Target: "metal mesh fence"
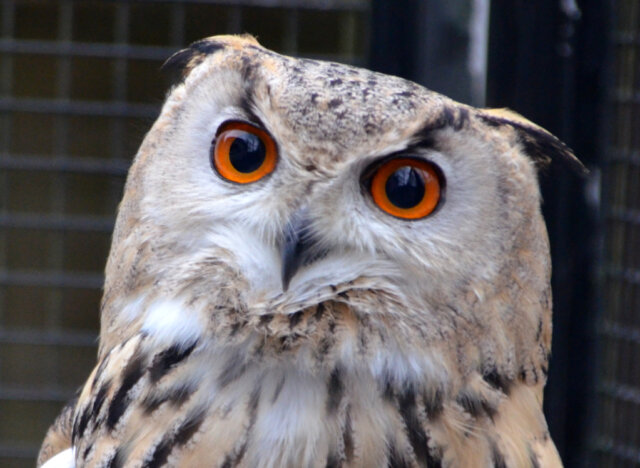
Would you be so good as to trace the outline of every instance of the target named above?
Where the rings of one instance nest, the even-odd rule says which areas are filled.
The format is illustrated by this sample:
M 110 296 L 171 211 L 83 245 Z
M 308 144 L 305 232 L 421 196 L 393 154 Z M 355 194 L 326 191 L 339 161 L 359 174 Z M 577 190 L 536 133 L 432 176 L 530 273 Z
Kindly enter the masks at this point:
M 0 4 L 0 467 L 32 466 L 42 437 L 60 408 L 87 376 L 94 363 L 103 267 L 107 255 L 115 211 L 130 160 L 157 113 L 169 83 L 162 76 L 158 67 L 172 52 L 194 40 L 214 34 L 251 32 L 266 46 L 282 52 L 364 65 L 369 5 L 367 0 L 292 0 L 137 2 L 3 0 Z
M 614 30 L 611 47 L 613 71 L 612 93 L 610 98 L 609 145 L 606 156 L 603 184 L 605 217 L 604 313 L 599 327 L 601 357 L 597 404 L 598 419 L 595 429 L 596 436 L 593 466 L 612 467 L 640 467 L 640 248 L 640 137 L 640 2 L 636 0 L 615 1 Z

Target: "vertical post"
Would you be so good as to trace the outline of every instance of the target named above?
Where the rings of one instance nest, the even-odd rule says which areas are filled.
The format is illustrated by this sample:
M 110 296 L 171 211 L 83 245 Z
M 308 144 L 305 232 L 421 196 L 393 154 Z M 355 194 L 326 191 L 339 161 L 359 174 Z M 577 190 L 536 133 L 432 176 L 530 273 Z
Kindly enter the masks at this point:
M 374 70 L 407 78 L 461 102 L 470 103 L 472 99 L 471 88 L 471 76 L 469 71 L 470 27 L 472 4 L 471 0 L 453 0 L 446 2 L 428 0 L 421 2 L 414 0 L 399 0 L 392 2 L 381 0 L 374 0 L 372 4 L 372 17 L 370 66 Z
M 606 16 L 595 0 L 581 2 L 584 14 L 581 18 L 574 1 L 543 0 L 532 2 L 521 0 L 493 0 L 491 5 L 487 94 L 488 105 L 492 107 L 509 107 L 546 128 L 569 144 L 584 163 L 591 166 L 599 160 L 598 112 L 592 112 L 602 104 L 601 73 L 587 70 L 593 60 L 605 63 L 602 50 L 592 48 L 596 32 L 601 33 L 597 40 L 602 44 L 606 42 Z M 552 282 L 554 297 L 554 324 L 552 354 L 548 384 L 545 394 L 545 409 L 551 434 L 566 465 L 575 466 L 581 463 L 585 450 L 594 382 L 595 355 L 593 344 L 593 327 L 598 299 L 595 280 L 597 224 L 597 202 L 585 196 L 588 179 L 581 178 L 559 163 L 555 161 L 541 176 L 542 206 L 550 239 L 553 271 Z
M 0 58 L 0 96 L 9 96 L 11 92 L 13 75 L 13 56 L 6 54 Z M 9 40 L 13 38 L 14 16 L 14 10 L 15 8 L 13 0 L 2 1 L 2 19 L 0 25 L 0 38 Z M 11 117 L 8 111 L 5 113 L 0 113 L 0 157 L 8 156 L 11 146 Z M 8 210 L 9 195 L 8 190 L 8 177 L 5 171 L 0 171 L 0 214 L 6 214 Z M 0 271 L 6 270 L 7 265 L 7 238 L 5 230 L 0 230 Z M 0 328 L 2 328 L 4 321 L 4 316 L 6 309 L 6 286 L 0 286 Z
M 396 0 L 392 2 L 381 0 L 372 0 L 371 12 L 370 67 L 376 71 L 415 80 L 417 76 L 417 64 L 418 56 L 416 52 L 419 23 L 419 15 L 421 11 L 420 3 L 414 0 Z
M 59 330 L 62 326 L 62 311 L 65 291 L 58 287 L 48 287 L 47 302 L 49 307 L 45 321 L 48 331 Z M 71 80 L 72 60 L 70 56 L 65 55 L 57 58 L 57 65 L 55 83 L 56 98 L 63 101 L 69 101 L 71 94 Z M 52 175 L 50 194 L 50 211 L 59 218 L 64 216 L 66 205 L 66 194 L 68 179 L 66 174 L 59 173 Z M 69 116 L 57 116 L 54 121 L 52 150 L 54 157 L 63 157 L 67 154 L 70 135 Z M 48 262 L 48 268 L 56 272 L 63 272 L 65 265 L 65 231 L 49 232 L 50 240 L 50 246 Z M 69 0 L 62 0 L 59 4 L 57 40 L 63 43 L 70 43 L 72 39 L 73 9 L 73 3 Z M 59 353 L 52 353 L 46 358 L 50 361 L 50 365 L 46 366 L 47 375 L 43 377 L 43 382 L 55 382 L 62 366 L 67 365 L 59 359 Z
M 118 117 L 116 118 L 110 118 L 109 126 L 110 136 L 110 158 L 114 159 L 128 159 L 133 156 L 126 153 L 126 143 L 127 127 L 128 123 L 125 117 Z M 127 91 L 128 81 L 127 77 L 128 67 L 128 59 L 124 56 L 119 56 L 113 60 L 112 79 L 112 100 L 121 103 L 125 102 L 127 98 Z M 114 32 L 114 43 L 124 47 L 129 43 L 129 33 L 131 14 L 131 5 L 127 2 L 119 2 L 115 5 Z M 104 200 L 111 206 L 116 206 L 122 195 L 120 184 L 111 184 L 109 194 L 110 200 Z
M 285 27 L 283 33 L 283 46 L 286 53 L 292 55 L 296 55 L 298 51 L 299 17 L 299 13 L 297 8 L 293 8 L 285 13 Z

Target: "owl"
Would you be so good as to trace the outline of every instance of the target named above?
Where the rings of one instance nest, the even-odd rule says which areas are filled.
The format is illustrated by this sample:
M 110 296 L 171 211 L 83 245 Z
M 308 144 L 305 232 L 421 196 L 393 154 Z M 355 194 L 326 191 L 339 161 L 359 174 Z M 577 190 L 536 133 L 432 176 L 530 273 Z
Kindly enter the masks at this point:
M 553 158 L 579 165 L 570 150 L 552 135 L 511 111 L 479 109 L 460 104 L 406 80 L 340 64 L 287 57 L 265 49 L 251 36 L 215 36 L 195 43 L 171 57 L 166 65 L 181 69 L 181 80 L 170 92 L 157 121 L 145 137 L 129 173 L 106 269 L 97 364 L 77 397 L 63 411 L 47 434 L 39 458 L 39 466 L 136 467 L 551 467 L 562 466 L 541 410 L 551 343 L 550 249 L 541 211 L 536 168 Z

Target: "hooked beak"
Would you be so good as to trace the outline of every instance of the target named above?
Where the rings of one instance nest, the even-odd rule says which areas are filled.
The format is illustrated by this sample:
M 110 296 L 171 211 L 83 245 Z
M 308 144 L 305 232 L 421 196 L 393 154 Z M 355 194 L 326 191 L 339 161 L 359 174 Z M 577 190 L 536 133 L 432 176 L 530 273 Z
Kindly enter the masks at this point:
M 283 291 L 287 291 L 289 285 L 291 280 L 301 266 L 308 264 L 316 258 L 312 256 L 311 247 L 314 242 L 310 239 L 309 232 L 310 221 L 308 217 L 308 209 L 302 208 L 293 215 L 285 231 L 281 251 L 282 268 L 281 275 Z

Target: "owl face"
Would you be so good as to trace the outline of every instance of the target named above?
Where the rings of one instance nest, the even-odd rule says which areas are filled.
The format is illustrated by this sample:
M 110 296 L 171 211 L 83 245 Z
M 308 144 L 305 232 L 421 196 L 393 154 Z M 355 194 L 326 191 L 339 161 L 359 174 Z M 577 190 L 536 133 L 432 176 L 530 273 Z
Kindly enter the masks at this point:
M 218 37 L 199 42 L 168 61 L 183 68 L 183 79 L 171 92 L 155 125 L 147 136 L 129 176 L 107 272 L 103 313 L 103 338 L 131 329 L 150 300 L 138 291 L 154 284 L 154 293 L 173 298 L 196 294 L 192 301 L 219 302 L 220 291 L 226 291 L 245 316 L 290 315 L 311 306 L 346 297 L 362 313 L 393 320 L 398 342 L 414 338 L 405 328 L 418 328 L 421 344 L 446 337 L 462 326 L 488 329 L 482 340 L 488 348 L 512 335 L 515 316 L 523 328 L 549 330 L 549 261 L 545 228 L 540 215 L 535 160 L 541 158 L 541 147 L 561 153 L 566 149 L 550 135 L 514 114 L 476 110 L 401 79 L 343 65 L 285 57 L 266 50 L 250 38 Z M 511 342 L 501 352 L 518 355 Z

